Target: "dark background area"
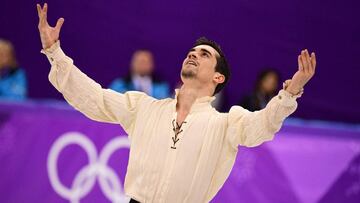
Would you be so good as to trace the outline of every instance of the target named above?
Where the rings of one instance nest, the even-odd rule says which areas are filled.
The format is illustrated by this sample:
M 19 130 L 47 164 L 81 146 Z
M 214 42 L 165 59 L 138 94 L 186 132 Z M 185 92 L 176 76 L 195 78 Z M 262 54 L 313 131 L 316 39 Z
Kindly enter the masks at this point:
M 182 61 L 190 47 L 198 37 L 205 36 L 218 42 L 222 47 L 232 67 L 232 77 L 225 91 L 228 98 L 227 107 L 236 104 L 241 96 L 252 89 L 257 73 L 265 67 L 273 67 L 280 70 L 282 81 L 292 77 L 297 69 L 297 56 L 304 47 L 316 52 L 318 63 L 316 75 L 305 88 L 304 96 L 298 100 L 299 106 L 294 116 L 311 119 L 322 119 L 356 123 L 360 122 L 359 66 L 360 46 L 360 23 L 359 2 L 354 0 L 337 1 L 283 0 L 267 1 L 263 0 L 211 1 L 192 1 L 188 0 L 167 2 L 158 0 L 146 1 L 119 1 L 79 0 L 75 1 L 63 0 L 48 0 L 49 8 L 48 19 L 50 24 L 54 26 L 58 17 L 64 17 L 65 21 L 61 34 L 61 44 L 65 53 L 74 59 L 75 63 L 80 69 L 106 88 L 115 77 L 126 75 L 130 58 L 133 51 L 140 48 L 148 48 L 154 52 L 156 61 L 157 73 L 160 77 L 169 81 L 173 87 L 180 79 L 179 74 Z M 21 65 L 27 72 L 29 84 L 30 98 L 36 99 L 51 98 L 61 99 L 61 95 L 48 82 L 47 76 L 50 66 L 45 56 L 40 54 L 41 44 L 37 28 L 38 18 L 35 3 L 44 3 L 37 1 L 15 0 L 2 0 L 0 10 L 0 36 L 13 42 Z

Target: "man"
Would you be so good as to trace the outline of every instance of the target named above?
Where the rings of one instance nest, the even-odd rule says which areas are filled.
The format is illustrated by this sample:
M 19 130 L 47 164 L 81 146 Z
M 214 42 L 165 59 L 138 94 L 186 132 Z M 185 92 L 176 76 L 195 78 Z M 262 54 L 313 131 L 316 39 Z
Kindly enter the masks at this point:
M 211 96 L 220 91 L 228 80 L 229 74 L 228 65 L 222 52 L 216 44 L 204 39 L 199 40 L 189 52 L 182 65 L 181 78 L 183 85 L 177 90 L 175 99 L 168 99 L 158 100 L 139 92 L 134 91 L 123 94 L 102 88 L 73 65 L 72 59 L 66 56 L 60 47 L 59 35 L 64 19 L 60 17 L 55 27 L 50 27 L 47 22 L 47 4 L 42 8 L 37 4 L 39 19 L 39 29 L 43 50 L 52 65 L 49 76 L 50 81 L 70 104 L 90 118 L 102 122 L 119 123 L 128 134 L 131 144 L 128 167 L 125 182 L 125 193 L 132 198 L 131 202 L 195 202 L 209 202 L 215 195 L 224 183 L 230 172 L 236 157 L 238 145 L 255 146 L 272 139 L 275 133 L 279 130 L 284 119 L 296 110 L 297 104 L 296 100 L 300 95 L 302 88 L 314 74 L 316 62 L 314 53 L 310 56 L 305 49 L 298 58 L 299 69 L 294 75 L 290 83 L 271 100 L 265 109 L 255 112 L 250 112 L 239 106 L 233 106 L 229 113 L 218 113 L 209 103 L 215 98 Z
M 137 50 L 133 55 L 131 60 L 130 69 L 130 73 L 124 78 L 117 78 L 110 84 L 109 88 L 121 93 L 125 93 L 125 92 L 133 90 L 145 92 L 148 95 L 153 97 L 157 99 L 163 99 L 169 97 L 169 85 L 165 82 L 158 80 L 153 73 L 154 67 L 154 62 L 152 53 L 148 50 Z

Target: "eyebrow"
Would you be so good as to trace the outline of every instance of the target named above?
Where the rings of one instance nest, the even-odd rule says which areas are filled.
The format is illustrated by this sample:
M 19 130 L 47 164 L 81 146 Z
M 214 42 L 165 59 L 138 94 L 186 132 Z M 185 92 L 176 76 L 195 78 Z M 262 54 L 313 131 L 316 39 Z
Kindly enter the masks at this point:
M 206 49 L 202 48 L 201 47 L 200 51 L 208 53 L 211 57 L 212 56 L 211 52 Z M 195 48 L 191 48 L 193 49 L 190 49 L 188 53 L 195 51 Z

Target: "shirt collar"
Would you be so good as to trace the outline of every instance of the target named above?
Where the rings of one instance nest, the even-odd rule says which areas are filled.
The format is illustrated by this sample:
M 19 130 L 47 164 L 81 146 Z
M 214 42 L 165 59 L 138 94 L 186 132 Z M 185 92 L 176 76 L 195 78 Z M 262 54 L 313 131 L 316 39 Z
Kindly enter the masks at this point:
M 191 108 L 190 112 L 199 111 L 200 109 L 200 111 L 205 109 L 212 108 L 211 103 L 211 102 L 215 100 L 217 98 L 214 96 L 203 96 L 205 97 L 197 98 Z M 175 99 L 175 105 L 177 102 L 177 98 L 179 93 L 179 89 L 175 89 L 175 96 L 174 101 Z

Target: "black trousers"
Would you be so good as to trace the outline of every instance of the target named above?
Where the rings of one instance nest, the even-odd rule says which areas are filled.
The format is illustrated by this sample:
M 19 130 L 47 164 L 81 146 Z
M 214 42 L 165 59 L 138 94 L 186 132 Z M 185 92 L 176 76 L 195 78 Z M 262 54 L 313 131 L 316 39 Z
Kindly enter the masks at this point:
M 129 203 L 141 203 L 133 199 L 131 199 Z

